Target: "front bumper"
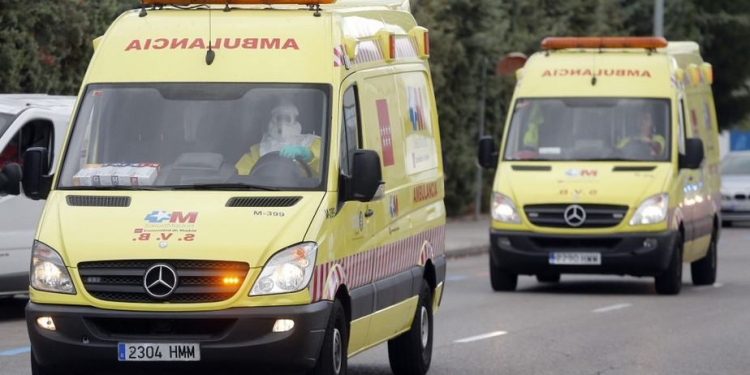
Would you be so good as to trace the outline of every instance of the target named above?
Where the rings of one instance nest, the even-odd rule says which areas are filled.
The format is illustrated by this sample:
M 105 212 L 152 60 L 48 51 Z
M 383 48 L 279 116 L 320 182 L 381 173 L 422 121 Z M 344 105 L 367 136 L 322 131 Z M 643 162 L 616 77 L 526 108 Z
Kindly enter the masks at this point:
M 531 275 L 547 273 L 610 274 L 642 276 L 655 276 L 664 272 L 667 268 L 673 252 L 677 231 L 650 233 L 600 235 L 552 235 L 529 232 L 501 231 L 491 230 L 491 257 L 493 264 L 510 273 Z M 549 254 L 553 252 L 597 252 L 601 254 L 601 265 L 557 265 L 549 263 Z M 646 239 L 651 239 L 652 246 L 644 247 Z
M 750 221 L 750 211 L 745 211 L 725 210 L 721 210 L 721 221 L 729 221 L 731 222 L 736 221 Z
M 91 307 L 52 305 L 46 305 L 29 302 L 26 308 L 26 320 L 33 353 L 39 365 L 89 370 L 134 373 L 138 371 L 175 371 L 185 373 L 199 370 L 207 374 L 223 368 L 250 373 L 303 371 L 313 367 L 318 356 L 332 305 L 327 301 L 307 305 L 274 307 L 237 308 L 218 311 L 166 313 L 104 310 Z M 117 345 L 121 342 L 128 343 L 198 343 L 200 347 L 200 362 L 119 362 Z M 273 325 L 278 318 L 295 320 L 294 328 L 288 332 L 278 333 L 272 332 Z M 52 316 L 56 326 L 55 332 L 43 329 L 35 322 L 41 316 Z M 206 372 L 201 367 L 205 367 L 210 371 Z
M 24 273 L 18 273 L 12 274 L 0 275 L 0 296 L 3 295 L 27 294 L 29 290 L 29 276 L 28 271 Z

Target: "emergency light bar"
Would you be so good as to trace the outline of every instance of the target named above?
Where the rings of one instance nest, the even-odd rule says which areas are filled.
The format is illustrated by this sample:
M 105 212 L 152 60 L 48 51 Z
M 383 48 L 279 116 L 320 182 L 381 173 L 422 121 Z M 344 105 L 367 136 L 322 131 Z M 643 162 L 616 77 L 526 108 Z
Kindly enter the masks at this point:
M 217 4 L 221 5 L 230 4 L 247 4 L 270 5 L 276 4 L 293 5 L 308 5 L 331 4 L 335 3 L 337 0 L 140 0 L 141 3 L 145 5 L 169 5 L 173 4 L 180 5 L 203 4 Z
M 663 48 L 667 46 L 667 40 L 662 37 L 547 37 L 542 42 L 542 48 L 546 50 L 550 50 L 576 48 L 641 48 L 650 49 Z

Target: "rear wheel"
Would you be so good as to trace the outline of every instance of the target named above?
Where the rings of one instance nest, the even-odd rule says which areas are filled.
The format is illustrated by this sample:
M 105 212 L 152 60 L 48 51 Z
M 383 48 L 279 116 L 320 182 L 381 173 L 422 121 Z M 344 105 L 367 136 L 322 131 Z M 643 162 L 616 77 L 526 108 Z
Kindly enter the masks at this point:
M 713 231 L 708 251 L 705 257 L 701 259 L 691 263 L 691 277 L 694 285 L 710 285 L 715 284 L 717 272 L 717 253 L 716 230 Z
M 308 372 L 308 375 L 345 375 L 347 372 L 347 360 L 348 332 L 345 312 L 341 303 L 339 300 L 334 300 L 326 331 L 320 353 L 317 361 L 315 367 Z
M 496 291 L 514 291 L 517 286 L 518 275 L 506 271 L 495 265 L 490 257 L 489 265 L 490 271 L 490 279 L 492 288 Z
M 543 283 L 557 283 L 561 280 L 561 275 L 558 273 L 545 273 L 543 274 L 537 274 L 536 277 L 538 282 Z
M 655 289 L 658 294 L 669 295 L 675 295 L 680 293 L 682 284 L 682 256 L 684 246 L 682 234 L 679 232 L 675 239 L 672 257 L 666 271 L 662 275 L 655 277 Z
M 390 340 L 388 343 L 389 360 L 392 372 L 396 375 L 423 375 L 428 372 L 431 362 L 433 339 L 433 327 L 432 294 L 431 289 L 426 281 L 422 279 L 422 284 L 417 309 L 410 330 L 395 338 Z

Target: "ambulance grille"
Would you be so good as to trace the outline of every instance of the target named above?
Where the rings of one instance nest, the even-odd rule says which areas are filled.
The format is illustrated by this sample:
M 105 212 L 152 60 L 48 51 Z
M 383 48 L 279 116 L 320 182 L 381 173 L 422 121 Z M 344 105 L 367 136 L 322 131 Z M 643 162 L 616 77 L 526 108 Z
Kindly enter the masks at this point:
M 70 206 L 104 207 L 128 207 L 131 201 L 131 197 L 115 196 L 95 196 L 73 195 L 68 195 L 66 198 L 67 204 Z
M 87 292 L 97 299 L 116 302 L 135 303 L 206 303 L 226 300 L 235 295 L 244 281 L 249 269 L 249 264 L 240 262 L 189 260 L 127 260 L 125 261 L 103 261 L 78 263 L 78 270 L 84 286 Z M 148 269 L 156 264 L 165 264 L 171 266 L 177 272 L 178 280 L 173 293 L 169 297 L 162 299 L 153 298 L 146 291 L 144 284 L 144 277 Z M 239 282 L 233 284 L 225 285 L 225 278 L 236 278 Z
M 576 204 L 582 207 L 585 213 L 585 219 L 581 225 L 574 228 L 602 228 L 613 227 L 619 224 L 628 212 L 628 206 L 616 205 L 584 204 Z M 577 203 L 571 203 L 569 204 L 541 204 L 524 206 L 524 211 L 530 222 L 534 225 L 541 227 L 571 228 L 564 216 L 567 208 Z
M 297 196 L 295 197 L 236 197 L 230 198 L 225 207 L 289 207 L 293 206 L 300 201 L 302 197 Z

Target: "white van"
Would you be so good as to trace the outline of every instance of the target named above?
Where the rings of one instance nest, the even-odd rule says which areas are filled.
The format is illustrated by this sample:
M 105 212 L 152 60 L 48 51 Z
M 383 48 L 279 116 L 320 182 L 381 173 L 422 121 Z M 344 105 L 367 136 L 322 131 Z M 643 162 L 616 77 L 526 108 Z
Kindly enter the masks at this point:
M 51 153 L 51 165 L 55 165 L 57 161 L 56 155 L 63 140 L 67 126 L 75 101 L 75 96 L 54 96 L 43 94 L 0 94 L 0 169 L 5 164 L 12 162 L 19 163 L 23 158 L 24 152 L 31 147 L 54 147 Z M 37 225 L 45 202 L 41 200 L 35 201 L 27 198 L 23 195 L 0 195 L 0 260 L 0 298 L 20 294 L 28 293 L 28 275 L 31 250 Z

